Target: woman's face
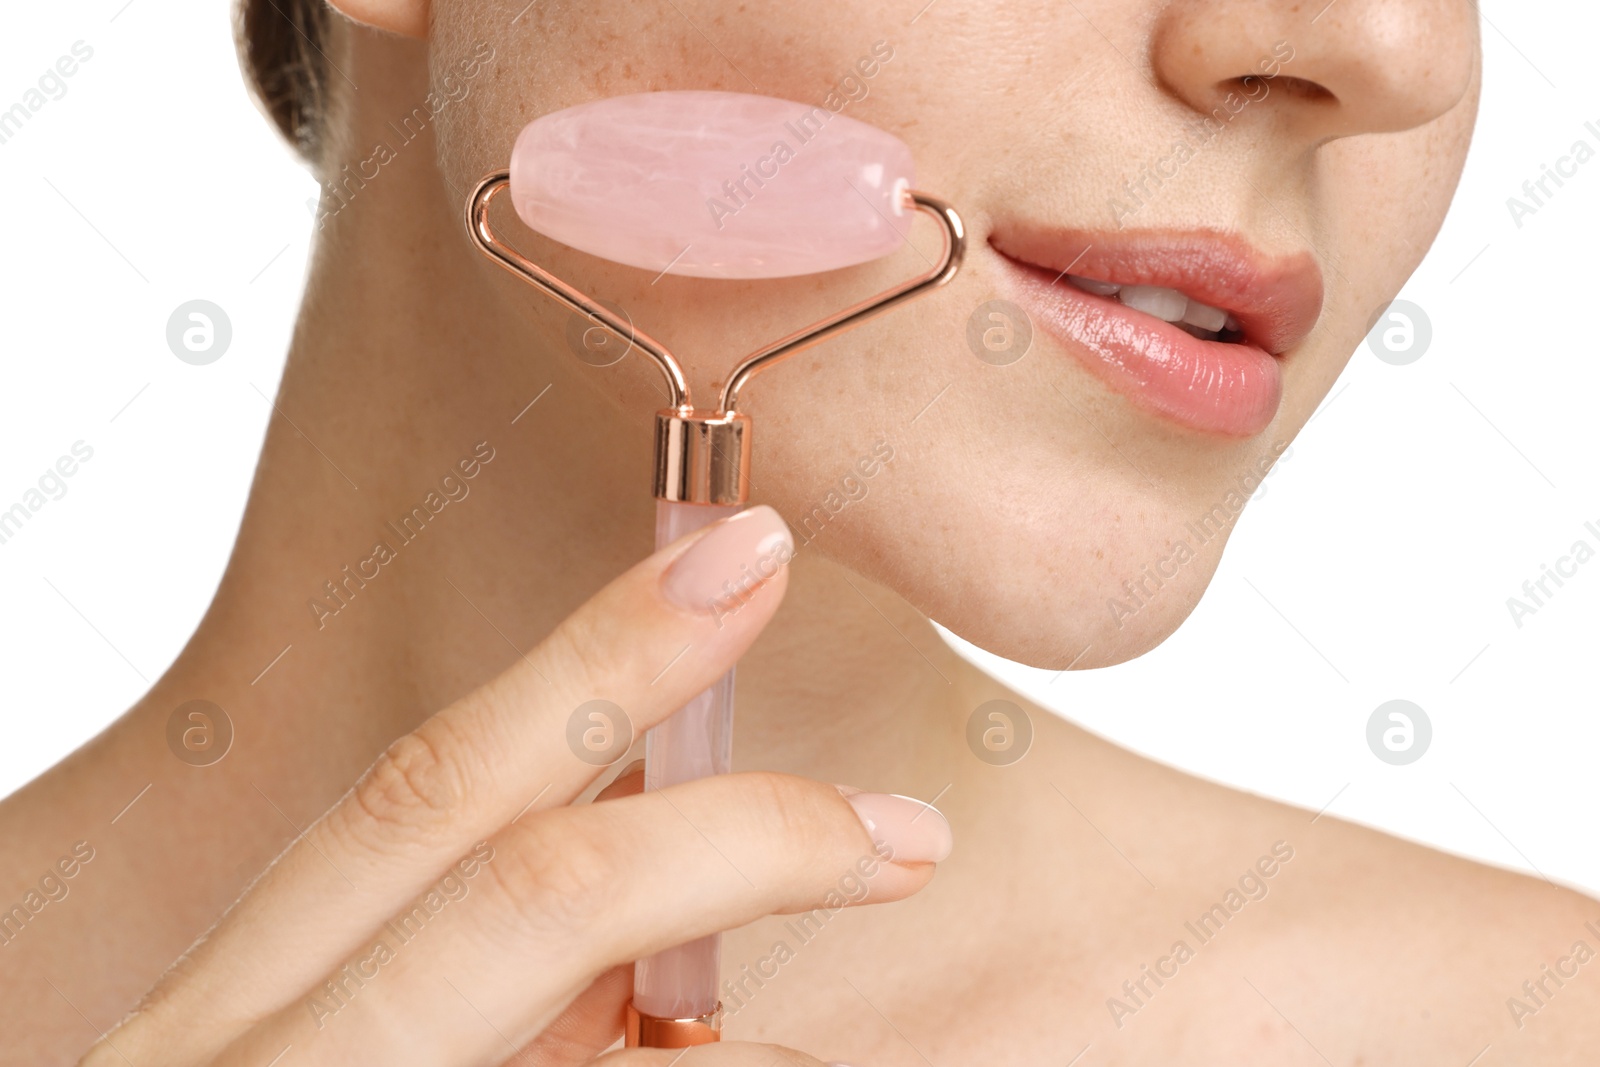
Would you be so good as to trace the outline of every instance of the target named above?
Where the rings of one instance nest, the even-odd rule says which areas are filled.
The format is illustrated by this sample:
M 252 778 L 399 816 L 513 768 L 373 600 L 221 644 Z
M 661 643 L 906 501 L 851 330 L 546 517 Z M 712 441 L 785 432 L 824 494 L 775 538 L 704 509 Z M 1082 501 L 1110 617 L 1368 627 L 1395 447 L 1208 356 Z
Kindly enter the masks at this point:
M 1436 233 L 1461 170 L 1476 106 L 1477 22 L 1468 0 L 989 0 L 829 0 L 784 4 L 435 0 L 431 16 L 436 76 L 489 41 L 494 62 L 440 118 L 442 167 L 457 190 L 505 164 L 516 132 L 536 116 L 593 99 L 650 90 L 721 89 L 813 102 L 895 133 L 912 147 L 921 187 L 963 213 L 971 242 L 963 271 L 951 284 L 755 379 L 740 405 L 755 418 L 754 495 L 788 517 L 800 542 L 890 586 L 956 633 L 1003 655 L 1046 667 L 1107 665 L 1143 653 L 1171 633 L 1199 600 L 1242 503 L 1313 412 L 1378 311 L 1411 273 Z M 915 245 L 880 263 L 808 278 L 743 283 L 653 276 L 523 238 L 555 271 L 625 310 L 684 360 L 703 406 L 736 359 L 764 343 L 924 269 L 939 247 L 934 226 L 918 222 Z M 566 319 L 485 261 L 484 276 L 563 357 Z M 651 370 L 632 359 L 589 376 L 596 386 L 637 412 L 660 406 Z M 1227 313 L 1222 332 L 1197 336 L 1167 320 L 1185 316 L 1212 328 Z M 1071 278 L 1147 288 L 1098 295 Z

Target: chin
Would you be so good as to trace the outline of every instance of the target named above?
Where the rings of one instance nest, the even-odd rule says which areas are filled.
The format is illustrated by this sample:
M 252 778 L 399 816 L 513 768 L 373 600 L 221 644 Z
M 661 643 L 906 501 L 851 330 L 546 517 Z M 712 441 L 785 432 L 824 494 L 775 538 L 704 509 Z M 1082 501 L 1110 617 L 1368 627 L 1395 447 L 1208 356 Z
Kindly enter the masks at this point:
M 1215 569 L 1215 552 L 1194 559 L 1159 585 L 1153 573 L 1145 574 L 1143 562 L 1127 558 L 1126 567 L 1108 566 L 1128 544 L 1108 542 L 1083 544 L 1077 558 L 1096 562 L 1079 570 L 1066 566 L 1039 566 L 1018 571 L 984 566 L 973 574 L 973 586 L 954 598 L 939 591 L 918 607 L 958 636 L 994 654 L 1036 668 L 1059 670 L 1106 667 L 1133 660 L 1156 647 L 1176 631 L 1197 605 Z M 1159 559 L 1167 549 L 1152 537 L 1146 559 Z
M 1103 667 L 1125 662 L 1152 650 L 1174 632 L 1195 608 L 1215 572 L 1232 523 L 1202 540 L 1188 507 L 1148 491 L 1092 491 L 1084 480 L 1054 495 L 1035 485 L 1032 495 L 997 491 L 962 497 L 955 487 L 918 480 L 913 499 L 899 498 L 862 514 L 848 536 L 827 546 L 829 556 L 894 591 L 955 635 L 993 654 L 1037 668 L 1057 670 Z M 1116 482 L 1116 474 L 1103 470 L 1087 482 Z M 929 508 L 942 492 L 949 498 Z

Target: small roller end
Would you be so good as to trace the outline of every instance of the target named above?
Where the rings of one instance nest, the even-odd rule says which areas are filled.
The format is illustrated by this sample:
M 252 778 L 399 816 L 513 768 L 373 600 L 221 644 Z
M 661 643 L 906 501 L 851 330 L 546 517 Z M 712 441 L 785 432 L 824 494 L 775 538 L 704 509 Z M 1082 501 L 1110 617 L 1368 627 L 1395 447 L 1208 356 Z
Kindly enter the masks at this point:
M 687 1019 L 667 1019 L 640 1013 L 630 1001 L 626 1011 L 625 1047 L 684 1048 L 720 1041 L 721 1007 L 702 1017 Z

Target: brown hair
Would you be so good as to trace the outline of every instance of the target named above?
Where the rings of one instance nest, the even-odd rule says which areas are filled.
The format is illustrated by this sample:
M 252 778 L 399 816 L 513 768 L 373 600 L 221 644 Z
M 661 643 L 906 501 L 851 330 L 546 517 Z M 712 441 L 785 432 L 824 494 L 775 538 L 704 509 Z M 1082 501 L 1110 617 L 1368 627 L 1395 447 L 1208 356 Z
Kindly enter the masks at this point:
M 235 35 L 241 63 L 257 101 L 288 141 L 309 161 L 316 161 L 321 146 L 329 67 L 324 51 L 329 45 L 329 13 L 325 0 L 239 0 L 235 22 Z

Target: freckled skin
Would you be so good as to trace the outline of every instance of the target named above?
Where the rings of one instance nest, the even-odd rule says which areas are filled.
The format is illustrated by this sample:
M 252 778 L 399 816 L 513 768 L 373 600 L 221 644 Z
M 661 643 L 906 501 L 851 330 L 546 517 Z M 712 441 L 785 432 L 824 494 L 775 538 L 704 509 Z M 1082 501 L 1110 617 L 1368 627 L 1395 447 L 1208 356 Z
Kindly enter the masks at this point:
M 529 30 L 504 48 L 505 64 L 540 69 L 537 103 L 513 81 L 502 81 L 445 119 L 482 148 L 447 154 L 441 164 L 457 189 L 471 183 L 528 115 L 574 103 L 600 53 L 626 44 L 636 72 L 592 90 L 613 94 L 668 87 L 723 87 L 802 99 L 825 93 L 877 39 L 891 40 L 896 54 L 845 113 L 899 133 L 913 147 L 922 185 L 959 205 L 972 228 L 974 252 L 963 275 L 935 301 L 863 327 L 836 349 L 875 353 L 871 359 L 830 358 L 831 346 L 801 357 L 819 376 L 807 380 L 792 366 L 751 388 L 748 402 L 763 431 L 761 461 L 779 509 L 800 507 L 809 473 L 846 463 L 862 414 L 911 437 L 928 461 L 917 487 L 920 506 L 887 513 L 829 552 L 852 567 L 885 560 L 875 576 L 962 635 L 1009 657 L 1059 669 L 1092 644 L 1087 666 L 1110 664 L 1150 648 L 1179 624 L 1198 598 L 1224 542 L 1207 545 L 1184 590 L 1120 630 L 1103 608 L 1122 580 L 1153 556 L 1275 440 L 1292 440 L 1354 348 L 1372 309 L 1400 287 L 1438 227 L 1464 155 L 1475 108 L 1476 32 L 1463 5 L 1429 1 L 1402 17 L 1381 16 L 1370 2 L 1337 6 L 1310 26 L 1307 15 L 1265 0 L 1185 2 L 1169 5 L 1004 5 L 993 13 L 950 3 L 906 29 L 853 4 L 828 4 L 803 25 L 709 11 L 703 26 L 725 17 L 715 49 L 678 13 L 606 11 L 605 27 L 572 21 L 560 4 L 529 11 Z M 1281 74 L 1321 86 L 1330 99 L 1310 100 L 1287 90 L 1268 95 L 1158 193 L 1138 224 L 1156 229 L 1225 228 L 1269 254 L 1309 254 L 1323 261 L 1328 289 L 1317 330 L 1291 353 L 1274 419 L 1254 437 L 1239 441 L 1177 432 L 1082 372 L 1047 342 L 1000 376 L 970 357 L 962 341 L 967 313 L 996 290 L 997 268 L 984 244 L 991 215 L 1049 224 L 1116 228 L 1110 202 L 1126 178 L 1215 102 L 1222 83 L 1251 72 L 1285 40 L 1293 51 Z M 914 270 L 914 257 L 823 280 L 672 288 L 588 262 L 576 269 L 681 342 L 695 376 L 714 379 L 735 352 Z M 955 483 L 940 472 L 997 465 L 1018 449 L 1038 462 L 1035 491 L 1051 513 L 1030 530 L 1000 529 L 985 521 L 1004 512 L 988 478 Z M 1147 518 L 1105 547 L 1101 528 L 1082 519 L 1084 498 L 1143 503 Z M 475 25 L 466 8 L 443 2 L 433 12 L 438 56 L 466 48 Z M 1126 461 L 1059 399 L 1058 388 L 1092 405 L 1101 430 L 1143 469 L 1160 472 L 1159 490 L 1130 475 Z M 1446 56 L 1423 77 L 1397 24 L 1439 42 L 1428 54 Z M 1044 574 L 1039 559 L 1088 557 L 1109 546 L 1111 566 Z M 960 557 L 964 567 L 934 583 L 915 561 Z M 936 532 L 927 515 L 954 506 L 968 521 Z M 1053 76 L 1018 84 L 1010 73 L 1038 60 Z M 936 421 L 910 419 L 949 381 Z M 997 121 L 987 102 L 1000 92 L 1010 98 L 1008 121 Z M 1065 613 L 1042 608 L 1063 598 L 1102 609 Z M 873 399 L 867 411 L 829 400 L 835 392 Z M 1139 75 L 1123 61 L 1137 57 L 1155 76 Z M 629 405 L 638 392 L 602 384 Z M 1385 139 L 1361 136 L 1378 129 L 1402 131 Z
M 1214 536 L 1134 614 L 1118 619 L 1106 607 L 1251 471 L 1295 438 L 1358 344 L 1373 311 L 1397 292 L 1435 236 L 1460 173 L 1477 105 L 1478 35 L 1466 0 L 1342 0 L 1323 10 L 1267 0 L 938 0 L 920 13 L 862 0 L 786 5 L 552 0 L 341 0 L 329 51 L 360 91 L 335 78 L 324 181 L 364 157 L 452 65 L 489 43 L 495 57 L 432 127 L 433 148 L 405 151 L 321 234 L 278 404 L 295 422 L 274 421 L 228 573 L 193 640 L 148 696 L 93 742 L 0 806 L 0 904 L 17 900 L 74 840 L 91 839 L 97 858 L 0 959 L 0 1042 L 19 1063 L 69 1064 L 144 993 L 267 864 L 399 735 L 512 665 L 600 586 L 650 549 L 649 413 L 661 402 L 655 372 L 636 358 L 599 371 L 571 358 L 567 317 L 471 250 L 461 230 L 461 200 L 533 117 L 605 95 L 694 87 L 820 100 L 883 40 L 894 53 L 844 111 L 909 143 L 923 188 L 959 206 L 972 252 L 950 287 L 795 359 L 748 389 L 756 431 L 755 494 L 798 528 L 880 442 L 894 455 L 797 553 L 780 613 L 740 665 L 735 764 L 940 800 L 956 842 L 929 888 L 902 903 L 842 912 L 729 1022 L 729 1037 L 801 1048 L 824 1062 L 1034 1064 L 1169 1065 L 1456 1067 L 1469 1063 L 1579 1067 L 1600 1041 L 1600 970 L 1592 963 L 1518 1029 L 1505 1005 L 1600 918 L 1596 901 L 1192 778 L 1108 744 L 1006 691 L 946 650 L 926 617 L 998 653 L 1057 670 L 1134 658 L 1172 634 L 1204 592 L 1227 538 Z M 1094 374 L 1042 328 L 1025 358 L 1002 368 L 976 358 L 966 341 L 969 316 L 1001 292 L 1008 268 L 988 242 L 997 225 L 1113 232 L 1125 190 L 1280 44 L 1292 49 L 1272 87 L 1138 208 L 1141 229 L 1226 232 L 1273 257 L 1314 257 L 1325 285 L 1314 327 L 1281 356 L 1281 399 L 1253 437 L 1198 433 L 1152 412 Z M 716 284 L 607 265 L 519 231 L 515 239 L 566 280 L 613 300 L 682 355 L 694 390 L 707 396 L 739 355 L 924 268 L 917 252 L 821 277 Z M 500 454 L 393 569 L 318 630 L 304 601 L 479 439 Z M 1120 1015 L 1108 1007 L 1281 841 L 1294 856 L 1166 983 Z M 200 695 L 229 709 L 235 748 L 213 769 L 176 765 L 162 738 L 172 707 Z M 1003 768 L 975 759 L 965 731 L 973 709 L 997 698 L 1028 712 L 1035 738 L 1024 759 Z M 769 954 L 789 920 L 774 916 L 727 935 L 725 972 Z M 353 494 L 305 439 L 313 439 L 363 487 Z M 109 832 L 109 820 L 148 781 L 151 791 Z M 1227 694 L 1201 694 L 1196 705 L 1220 716 Z M 287 643 L 294 648 L 256 685 L 262 664 Z

